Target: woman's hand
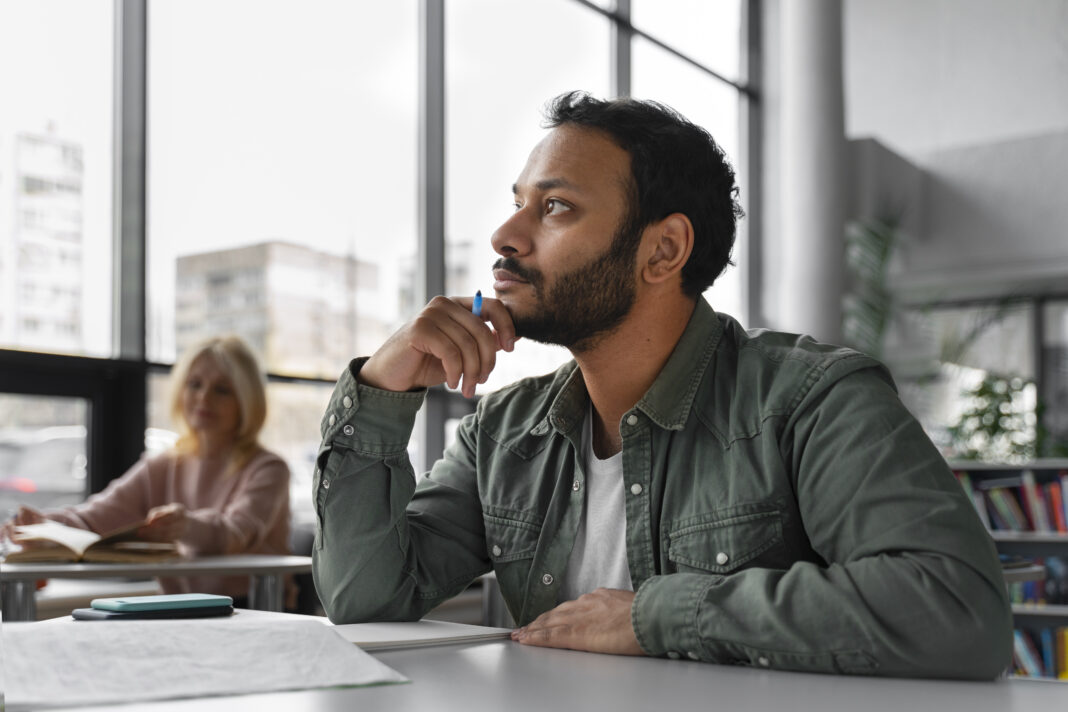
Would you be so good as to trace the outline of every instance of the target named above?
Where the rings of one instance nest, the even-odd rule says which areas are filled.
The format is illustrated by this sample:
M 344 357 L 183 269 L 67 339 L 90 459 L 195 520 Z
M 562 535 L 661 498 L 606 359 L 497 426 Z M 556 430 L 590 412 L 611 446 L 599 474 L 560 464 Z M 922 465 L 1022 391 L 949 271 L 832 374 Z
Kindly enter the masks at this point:
M 0 530 L 0 539 L 5 538 L 9 540 L 14 540 L 16 526 L 42 523 L 47 520 L 43 513 L 29 506 L 20 506 L 15 516 L 4 524 Z
M 139 538 L 147 541 L 162 542 L 176 541 L 182 537 L 188 528 L 189 520 L 186 508 L 181 503 L 171 503 L 151 509 L 146 518 L 146 523 L 136 532 Z

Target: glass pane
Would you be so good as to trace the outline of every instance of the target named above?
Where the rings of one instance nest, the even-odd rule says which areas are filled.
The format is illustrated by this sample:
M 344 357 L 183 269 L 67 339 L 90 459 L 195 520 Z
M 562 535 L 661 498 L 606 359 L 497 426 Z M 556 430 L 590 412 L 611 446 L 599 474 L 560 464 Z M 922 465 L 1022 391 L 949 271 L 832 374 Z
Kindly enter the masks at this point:
M 153 2 L 149 11 L 148 198 L 149 311 L 148 350 L 151 359 L 170 362 L 185 346 L 219 332 L 234 332 L 248 339 L 271 372 L 334 379 L 353 356 L 370 353 L 406 316 L 400 309 L 401 258 L 415 253 L 417 225 L 416 179 L 418 72 L 416 3 L 328 0 L 249 3 L 232 0 L 196 0 L 178 3 Z
M 10 0 L 0 4 L 0 94 L 4 100 L 0 118 L 0 347 L 99 356 L 111 356 L 112 131 L 113 3 L 108 0 Z
M 321 440 L 319 427 L 333 389 L 333 384 L 285 383 L 269 383 L 268 388 L 268 418 L 261 435 L 260 442 L 267 448 L 276 453 L 286 461 L 290 470 L 290 496 L 291 520 L 294 525 L 314 525 L 315 516 L 312 499 L 312 479 L 316 454 Z
M 1043 370 L 1041 384 L 1040 403 L 1042 407 L 1042 421 L 1044 441 L 1038 453 L 1043 456 L 1063 458 L 1068 457 L 1068 301 L 1056 301 L 1045 305 L 1043 317 Z
M 1036 404 L 1037 396 L 1034 349 L 1033 305 L 1007 301 L 966 307 L 918 308 L 905 312 L 888 338 L 886 360 L 892 369 L 904 401 L 948 459 L 1005 462 L 1023 461 L 1037 456 Z
M 728 79 L 737 79 L 739 75 L 741 28 L 741 0 L 632 0 L 631 23 L 637 28 Z
M 86 444 L 88 401 L 76 398 L 23 395 L 0 393 L 0 521 L 6 521 L 21 504 L 41 509 L 79 503 L 87 496 L 87 453 Z
M 468 296 L 478 289 L 492 295 L 491 266 L 497 257 L 490 246 L 490 235 L 513 212 L 511 188 L 533 147 L 543 136 L 541 109 L 548 100 L 561 93 L 579 88 L 603 97 L 609 90 L 609 22 L 604 16 L 568 0 L 547 0 L 539 3 L 493 0 L 467 0 L 446 5 L 447 134 L 446 219 L 447 293 Z M 507 353 L 480 392 L 491 391 L 524 376 L 548 372 L 571 357 L 564 349 L 520 341 L 511 355 Z M 552 45 L 567 51 L 547 51 L 545 37 L 552 37 Z
M 740 94 L 735 88 L 713 78 L 642 38 L 635 38 L 633 46 L 633 60 L 632 77 L 633 93 L 636 98 L 655 100 L 673 107 L 691 121 L 707 129 L 726 154 L 736 171 L 736 183 L 741 187 L 745 179 L 738 161 L 739 153 L 739 124 Z M 744 324 L 747 320 L 747 308 L 739 266 L 730 266 L 704 295 L 715 310 L 732 315 Z M 732 259 L 738 265 L 743 264 L 746 257 L 745 224 L 744 218 L 739 224 L 738 234 Z M 745 210 L 748 196 L 741 192 L 739 198 Z

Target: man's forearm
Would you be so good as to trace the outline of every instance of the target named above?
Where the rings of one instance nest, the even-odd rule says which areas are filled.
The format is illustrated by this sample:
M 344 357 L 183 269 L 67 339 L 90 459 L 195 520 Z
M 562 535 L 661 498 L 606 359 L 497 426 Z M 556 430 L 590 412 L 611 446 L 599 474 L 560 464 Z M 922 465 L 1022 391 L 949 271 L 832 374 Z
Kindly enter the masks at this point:
M 1011 616 L 1007 616 L 1004 595 L 979 573 L 949 558 L 926 555 L 883 555 L 825 568 L 803 562 L 786 570 L 750 569 L 728 576 L 677 574 L 654 577 L 640 587 L 632 612 L 639 644 L 649 654 L 804 671 L 984 679 L 994 678 L 1010 663 L 1005 653 L 1011 644 Z

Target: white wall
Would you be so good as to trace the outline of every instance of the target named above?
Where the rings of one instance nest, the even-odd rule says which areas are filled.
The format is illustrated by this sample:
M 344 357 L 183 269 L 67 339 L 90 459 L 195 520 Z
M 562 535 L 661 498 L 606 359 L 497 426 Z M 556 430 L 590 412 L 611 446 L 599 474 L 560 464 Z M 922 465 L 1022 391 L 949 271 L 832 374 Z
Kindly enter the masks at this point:
M 916 231 L 902 249 L 898 284 L 915 299 L 988 295 L 1028 289 L 1063 292 L 1068 286 L 1068 0 L 846 0 L 843 14 L 846 129 L 849 138 L 873 137 L 921 170 L 920 198 L 907 207 L 915 214 Z M 902 192 L 916 195 L 915 186 Z
M 906 156 L 918 156 L 941 150 L 1031 136 L 1068 129 L 1068 3 L 1064 0 L 845 0 L 843 17 L 846 95 L 846 131 L 850 137 L 873 135 Z

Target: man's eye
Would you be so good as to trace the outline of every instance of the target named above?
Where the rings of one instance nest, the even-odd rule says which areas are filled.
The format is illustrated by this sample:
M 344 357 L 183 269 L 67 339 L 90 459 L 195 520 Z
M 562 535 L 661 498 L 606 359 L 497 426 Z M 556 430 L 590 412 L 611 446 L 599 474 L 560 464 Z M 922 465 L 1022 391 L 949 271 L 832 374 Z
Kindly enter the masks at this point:
M 555 215 L 571 210 L 570 206 L 556 199 L 550 199 L 546 201 L 546 214 L 551 215 Z

